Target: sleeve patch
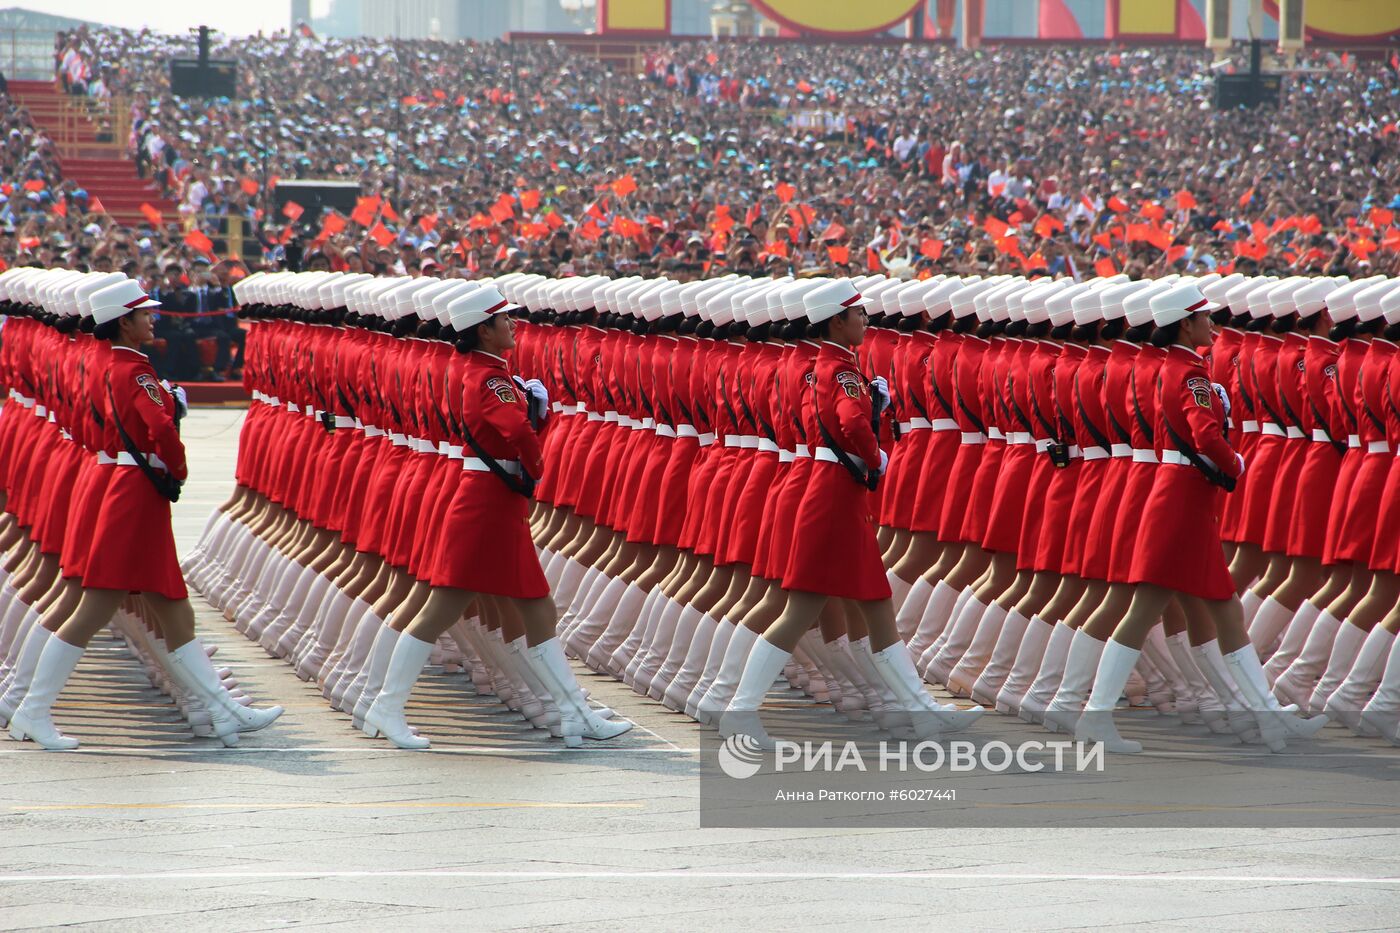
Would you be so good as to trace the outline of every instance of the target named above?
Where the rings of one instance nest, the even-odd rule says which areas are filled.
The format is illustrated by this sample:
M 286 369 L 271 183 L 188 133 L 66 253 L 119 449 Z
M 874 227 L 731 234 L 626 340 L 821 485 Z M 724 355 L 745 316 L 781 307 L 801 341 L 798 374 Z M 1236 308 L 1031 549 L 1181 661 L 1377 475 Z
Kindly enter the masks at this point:
M 136 377 L 136 384 L 143 389 L 152 402 L 163 407 L 164 403 L 161 387 L 155 378 L 148 374 L 142 374 Z
M 855 399 L 860 398 L 863 393 L 864 385 L 858 373 L 851 371 L 844 371 L 836 374 L 835 378 L 847 397 Z
M 498 377 L 493 377 L 487 381 L 486 388 L 494 393 L 502 403 L 514 404 L 517 400 L 512 382 L 510 380 Z
M 1186 387 L 1191 393 L 1196 404 L 1201 407 L 1210 408 L 1212 404 L 1213 391 L 1208 380 L 1201 377 L 1194 377 L 1187 380 Z
M 1324 376 L 1336 382 L 1337 374 L 1337 368 L 1335 364 L 1332 364 L 1325 367 L 1324 372 Z

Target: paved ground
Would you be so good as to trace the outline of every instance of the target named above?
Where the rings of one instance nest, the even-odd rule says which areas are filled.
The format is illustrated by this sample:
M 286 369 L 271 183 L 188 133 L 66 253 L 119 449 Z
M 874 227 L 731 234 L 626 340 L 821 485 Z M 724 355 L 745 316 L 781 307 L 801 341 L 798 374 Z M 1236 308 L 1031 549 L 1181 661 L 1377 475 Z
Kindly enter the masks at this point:
M 1159 928 L 1394 930 L 1400 902 L 1400 836 L 1393 808 L 1328 829 L 1121 829 L 1090 809 L 1055 829 L 699 829 L 696 726 L 606 680 L 585 678 L 593 692 L 641 726 L 612 747 L 568 753 L 471 692 L 459 676 L 425 676 L 409 715 L 436 742 L 432 753 L 398 753 L 353 731 L 280 661 L 270 660 L 199 601 L 201 631 L 254 694 L 289 708 L 280 724 L 231 751 L 185 736 L 171 707 L 159 705 L 138 669 L 109 642 L 96 643 L 56 710 L 61 724 L 84 742 L 81 752 L 59 755 L 0 741 L 0 930 L 58 926 L 143 930 L 327 928 L 673 930 L 708 928 L 816 929 L 878 924 L 887 929 Z M 209 510 L 229 493 L 239 411 L 195 411 L 185 426 L 196 474 L 177 510 L 180 547 L 191 547 Z M 1301 755 L 1290 797 L 1270 782 L 1282 808 L 1301 806 L 1321 789 L 1320 774 Z M 1394 791 L 1398 758 L 1375 742 L 1353 767 Z M 997 716 L 986 731 L 1010 739 L 1030 734 Z M 1359 750 L 1351 740 L 1332 739 L 1308 751 Z

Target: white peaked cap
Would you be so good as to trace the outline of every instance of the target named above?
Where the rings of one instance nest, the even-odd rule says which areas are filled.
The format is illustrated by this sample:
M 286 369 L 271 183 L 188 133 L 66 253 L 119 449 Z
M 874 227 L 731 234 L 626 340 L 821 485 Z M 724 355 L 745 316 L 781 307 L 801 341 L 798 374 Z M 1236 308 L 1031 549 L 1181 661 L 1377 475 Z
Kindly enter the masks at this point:
M 1163 327 L 1180 321 L 1199 311 L 1210 311 L 1219 307 L 1206 298 L 1194 281 L 1175 284 L 1169 288 L 1153 295 L 1150 301 L 1153 320 L 1158 327 Z
M 1308 318 L 1320 312 L 1327 304 L 1327 298 L 1341 286 L 1335 279 L 1325 278 L 1314 278 L 1293 292 L 1292 299 L 1300 318 Z
M 666 287 L 659 295 L 662 317 L 672 317 L 682 314 L 681 297 L 684 287 L 683 283 L 669 282 Z
M 1272 315 L 1276 317 L 1286 316 L 1293 313 L 1296 309 L 1294 294 L 1301 288 L 1310 282 L 1309 278 L 1302 276 L 1289 276 L 1276 283 L 1267 293 Z
M 1233 288 L 1246 280 L 1246 275 L 1236 272 L 1222 278 L 1218 278 L 1202 286 L 1203 294 L 1214 302 L 1224 305 L 1228 305 L 1228 295 Z
M 1147 287 L 1136 291 L 1124 298 L 1123 303 L 1125 324 L 1132 329 L 1153 323 L 1151 297 L 1169 290 L 1176 285 L 1176 280 L 1164 278 L 1147 282 Z
M 995 290 L 988 295 L 985 307 L 985 312 L 988 320 L 998 322 L 1010 320 L 1010 304 L 1014 299 L 1019 309 L 1019 295 L 1030 287 L 1032 283 L 1018 276 L 1006 287 Z
M 385 284 L 375 291 L 373 299 L 386 321 L 396 321 L 402 313 L 395 293 L 412 285 L 413 281 L 409 276 L 395 276 L 385 280 Z
M 331 272 L 317 284 L 316 289 L 318 300 L 318 308 L 325 310 L 330 310 L 337 307 L 334 290 L 335 284 L 347 277 L 345 272 Z
M 429 316 L 443 326 L 451 327 L 451 320 L 448 308 L 453 299 L 482 286 L 480 282 L 455 279 L 448 279 L 445 287 L 429 289 L 422 292 L 428 305 Z
M 950 276 L 923 295 L 924 306 L 934 318 L 950 313 L 952 307 L 951 296 L 961 289 L 980 281 L 980 277 L 974 276 L 960 278 L 956 276 Z
M 1073 301 L 1075 297 L 1092 290 L 1092 282 L 1097 280 L 1093 280 L 1085 282 L 1076 283 L 1062 289 L 1049 297 L 1046 301 L 1046 309 L 1051 327 L 1056 328 L 1073 323 Z
M 352 282 L 345 286 L 343 299 L 344 305 L 348 311 L 364 316 L 371 314 L 366 308 L 363 296 L 366 290 L 372 286 L 373 278 Z
M 804 307 L 809 321 L 816 323 L 826 320 L 849 308 L 861 305 L 864 298 L 849 279 L 833 279 L 803 294 Z
M 150 298 L 136 281 L 131 279 L 124 279 L 96 292 L 91 298 L 94 322 L 99 325 L 123 316 L 138 308 L 153 308 L 160 307 L 159 303 Z
M 366 273 L 344 274 L 331 283 L 331 296 L 327 306 L 333 308 L 340 308 L 347 307 L 346 298 L 348 290 L 351 286 L 368 280 L 373 277 Z
M 456 298 L 449 304 L 448 309 L 453 328 L 460 332 L 482 323 L 494 315 L 506 312 L 511 305 L 498 290 L 492 286 L 486 285 L 470 291 Z
M 1021 314 L 1028 324 L 1048 323 L 1049 317 L 1048 301 L 1054 295 L 1073 284 L 1072 279 L 1054 279 L 1052 280 L 1038 280 L 1034 288 L 1027 291 L 1021 299 Z
M 758 326 L 769 322 L 767 311 L 767 297 L 769 293 L 777 290 L 782 285 L 778 280 L 766 279 L 757 287 L 746 293 L 736 305 L 736 317 L 740 317 L 751 327 Z
M 672 283 L 667 278 L 650 280 L 648 287 L 635 296 L 638 315 L 641 319 L 649 323 L 660 319 L 662 313 L 661 296 Z
M 890 291 L 897 291 L 904 283 L 898 278 L 884 278 L 866 283 L 859 278 L 848 279 L 854 288 L 861 293 L 868 313 L 873 316 L 885 313 L 882 296 Z
M 711 321 L 711 312 L 709 303 L 712 298 L 731 287 L 733 279 L 729 277 L 707 281 L 693 293 L 693 299 L 696 309 L 696 313 L 705 321 Z
M 972 282 L 952 291 L 947 297 L 952 314 L 959 319 L 975 314 L 976 310 L 976 297 L 981 293 L 996 287 L 1006 280 L 1004 276 L 998 276 Z
M 1355 295 L 1354 301 L 1358 320 L 1364 323 L 1382 316 L 1382 312 L 1380 304 L 1381 298 L 1395 287 L 1397 281 L 1390 279 L 1383 279 L 1368 287 L 1363 289 Z
M 1279 280 L 1276 276 L 1263 276 L 1255 278 L 1253 287 L 1245 292 L 1243 300 L 1248 312 L 1253 319 L 1272 317 L 1273 313 L 1272 305 L 1267 297 L 1269 293 Z
M 1328 311 L 1334 322 L 1338 322 L 1357 317 L 1357 310 L 1355 301 L 1356 295 L 1386 278 L 1380 274 L 1369 277 L 1350 281 L 1340 287 L 1329 296 Z
M 117 283 L 126 277 L 119 273 L 95 273 L 75 288 L 75 297 L 79 314 L 84 317 L 91 317 L 93 313 L 92 296 L 104 288 Z
M 923 280 L 915 280 L 899 292 L 897 311 L 892 312 L 901 316 L 908 317 L 916 316 L 926 311 L 926 296 L 939 287 L 946 279 L 946 275 L 940 275 Z
M 824 277 L 800 280 L 785 285 L 779 290 L 783 318 L 788 321 L 803 320 L 807 318 L 805 297 L 807 293 L 823 286 L 832 280 Z
M 1113 321 L 1126 317 L 1125 300 L 1132 295 L 1151 287 L 1153 280 L 1141 280 L 1134 282 L 1121 283 L 1105 289 L 1102 300 L 1102 312 L 1104 321 Z
M 1400 322 L 1400 287 L 1390 289 L 1380 300 L 1380 308 L 1386 324 L 1393 325 Z

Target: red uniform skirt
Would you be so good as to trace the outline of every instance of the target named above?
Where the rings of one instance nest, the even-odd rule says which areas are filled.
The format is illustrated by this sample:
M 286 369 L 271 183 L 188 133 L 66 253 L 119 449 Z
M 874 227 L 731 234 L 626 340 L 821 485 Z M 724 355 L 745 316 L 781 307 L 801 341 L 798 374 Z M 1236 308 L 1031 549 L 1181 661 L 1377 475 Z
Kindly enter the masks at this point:
M 357 443 L 355 465 L 349 488 L 341 503 L 343 514 L 341 539 L 349 546 L 359 550 L 361 529 L 369 506 L 367 498 L 370 484 L 380 457 L 389 444 L 381 438 L 362 435 Z
M 96 526 L 97 515 L 110 478 L 117 467 L 113 464 L 99 464 L 95 455 L 89 454 L 80 471 L 74 488 L 60 555 L 60 566 L 64 577 L 81 579 L 85 570 L 89 545 Z
M 963 540 L 980 544 L 986 535 L 992 501 L 995 495 L 1001 464 L 1008 446 L 1004 440 L 989 440 L 974 477 L 970 497 L 966 504 L 963 532 Z
M 790 558 L 781 584 L 784 589 L 864 601 L 871 601 L 890 598 L 891 594 L 875 535 L 870 495 L 865 487 L 856 483 L 840 464 L 821 461 L 814 463 L 805 493 L 796 513 Z
M 1074 458 L 1064 468 L 1054 468 L 1046 495 L 1044 510 L 1032 567 L 1034 571 L 1064 573 L 1064 558 L 1070 519 L 1083 462 L 1081 458 Z
M 524 599 L 542 598 L 549 595 L 549 587 L 540 565 L 531 536 L 529 522 L 530 499 L 512 492 L 497 476 L 486 472 L 464 471 L 444 516 L 435 548 L 435 558 L 429 578 L 431 585 L 457 588 L 477 593 Z
M 188 594 L 179 565 L 171 523 L 171 505 L 138 468 L 114 466 L 98 512 L 86 562 L 83 583 L 87 588 L 158 594 L 172 600 L 185 599 Z
M 790 463 L 782 482 L 771 499 L 772 507 L 765 523 L 766 535 L 762 538 L 755 560 L 755 572 L 770 580 L 781 582 L 787 570 L 791 557 L 794 526 L 798 510 L 804 497 L 815 461 L 809 456 L 796 458 Z
M 746 490 L 758 461 L 757 449 L 740 447 L 735 460 L 718 514 L 713 554 L 716 567 L 733 563 L 730 553 L 734 544 L 733 537 L 740 501 Z
M 383 543 L 390 510 L 401 474 L 406 466 L 409 453 L 406 447 L 394 444 L 386 438 L 381 438 L 378 442 L 383 446 L 369 483 L 361 522 L 357 534 L 357 551 L 385 556 Z
M 883 525 L 908 530 L 911 524 L 915 501 L 918 494 L 922 467 L 934 432 L 927 428 L 918 428 L 907 431 L 895 446 L 885 478 L 879 521 Z
M 1041 452 L 1034 460 L 1026 492 L 1024 516 L 1019 530 L 1016 550 L 1018 570 L 1034 570 L 1041 530 L 1044 519 L 1046 498 L 1055 473 L 1058 472 L 1047 454 Z
M 1001 459 L 1001 464 L 990 504 L 986 530 L 980 544 L 985 550 L 1006 553 L 1016 553 L 1025 516 L 1026 498 L 1036 459 L 1034 443 L 1008 445 Z
M 1400 565 L 1400 457 L 1393 457 L 1385 482 L 1385 487 L 1377 514 L 1377 523 L 1372 553 L 1368 563 L 1373 570 L 1395 573 Z
M 910 520 L 910 530 L 919 533 L 935 533 L 939 531 L 946 490 L 952 473 L 954 462 L 962 446 L 959 432 L 952 430 L 933 430 L 930 434 L 923 461 L 918 470 L 916 488 Z
M 1323 557 L 1324 564 L 1334 564 L 1343 560 L 1337 556 L 1341 540 L 1341 534 L 1352 490 L 1364 459 L 1369 459 L 1360 447 L 1350 447 L 1343 456 L 1332 498 L 1328 518 Z
M 778 453 L 774 451 L 760 451 L 740 492 L 734 511 L 733 521 L 729 529 L 728 546 L 723 558 L 724 564 L 741 563 L 754 567 L 756 562 L 766 503 L 771 499 L 780 467 Z
M 312 512 L 316 526 L 338 532 L 343 531 L 343 503 L 346 488 L 352 477 L 355 464 L 354 455 L 358 433 L 352 428 L 340 428 L 330 435 L 326 447 L 326 460 L 314 474 L 317 486 L 313 499 Z
M 968 444 L 960 443 L 951 466 L 941 506 L 937 534 L 940 541 L 949 543 L 975 540 L 964 535 L 967 512 L 978 470 L 987 447 L 986 443 Z
M 1327 527 L 1334 491 L 1337 485 L 1343 456 L 1329 442 L 1311 442 L 1305 454 L 1297 481 L 1294 506 L 1290 519 L 1285 553 L 1289 556 L 1321 559 L 1324 553 Z
M 671 547 L 678 546 L 686 519 L 691 476 L 700 452 L 698 437 L 677 437 L 671 448 L 671 452 L 662 472 L 651 540 L 654 544 Z
M 584 481 L 584 472 L 589 458 L 597 452 L 600 429 L 605 425 L 605 421 L 590 419 L 586 412 L 573 416 L 581 421 L 560 446 L 560 468 L 556 471 L 557 481 L 553 494 L 558 505 L 571 508 L 577 505 L 580 490 Z
M 425 581 L 429 579 L 434 560 L 434 550 L 438 541 L 446 506 L 453 498 L 462 473 L 462 461 L 438 454 L 435 462 L 430 468 L 424 487 L 419 514 L 415 522 L 410 516 L 409 527 L 411 538 L 408 566 L 411 575 Z
M 1128 583 L 1135 551 L 1136 537 L 1142 515 L 1152 491 L 1158 463 L 1131 461 L 1127 468 L 1120 497 L 1112 513 L 1111 549 L 1108 581 L 1118 583 Z
M 1112 558 L 1118 522 L 1123 506 L 1122 499 L 1132 464 L 1130 457 L 1113 457 L 1108 460 L 1097 498 L 1091 504 L 1092 512 L 1087 530 L 1081 562 L 1081 575 L 1090 579 L 1112 581 Z
M 1274 553 L 1286 553 L 1293 513 L 1299 507 L 1300 495 L 1299 481 L 1308 451 L 1314 444 L 1308 439 L 1290 438 L 1285 440 L 1278 470 L 1272 482 L 1273 491 L 1262 546 L 1264 551 Z
M 694 553 L 713 556 L 716 552 L 723 509 L 729 495 L 740 454 L 740 448 L 722 446 L 722 441 L 714 445 L 716 450 L 702 470 L 703 482 L 698 491 L 698 496 L 703 498 L 700 518 L 693 547 Z
M 600 507 L 600 522 L 625 535 L 628 530 L 633 506 L 638 493 L 654 438 L 653 431 L 642 429 L 624 429 L 628 434 L 614 463 L 610 464 L 612 475 Z
M 410 466 L 402 484 L 403 494 L 399 497 L 397 511 L 390 516 L 392 522 L 385 541 L 386 559 L 394 566 L 409 570 L 416 531 L 422 523 L 424 504 L 429 482 L 439 459 L 438 454 L 414 451 L 410 455 Z
M 1228 496 L 1224 497 L 1221 523 L 1222 539 L 1226 541 L 1239 542 L 1243 540 L 1241 536 L 1241 525 L 1249 488 L 1251 483 L 1251 475 L 1255 454 L 1263 433 L 1256 431 L 1246 433 L 1242 431 L 1237 435 L 1231 434 L 1232 443 L 1238 437 L 1237 450 L 1245 460 L 1248 469 L 1239 477 L 1235 490 Z
M 621 454 L 621 441 L 617 422 L 594 422 L 601 427 L 594 434 L 587 447 L 579 449 L 583 459 L 579 482 L 575 497 L 575 510 L 581 515 L 591 519 L 597 517 L 606 484 L 611 475 L 608 466 Z
M 1388 452 L 1366 453 L 1347 496 L 1347 504 L 1339 532 L 1335 555 L 1336 561 L 1353 561 L 1366 562 L 1370 560 L 1376 536 L 1377 520 L 1377 508 L 1383 499 L 1393 458 Z
M 1095 512 L 1100 506 L 1100 495 L 1111 461 L 1110 456 L 1083 461 L 1069 514 L 1064 551 L 1061 558 L 1061 573 L 1087 576 L 1085 561 L 1089 535 Z M 1101 580 L 1106 579 L 1107 568 L 1106 563 L 1092 568 L 1098 572 L 1092 578 Z
M 567 469 L 564 452 L 572 436 L 587 419 L 583 414 L 565 414 L 554 411 L 550 417 L 542 450 L 542 457 L 547 466 L 544 476 L 536 486 L 535 500 L 556 505 L 560 479 Z
M 1246 471 L 1249 481 L 1243 490 L 1237 488 L 1232 495 L 1244 494 L 1235 534 L 1237 541 L 1262 546 L 1272 503 L 1275 484 L 1274 478 L 1280 468 L 1284 451 L 1285 440 L 1281 436 L 1261 434 L 1252 456 L 1246 460 Z
M 680 548 L 694 551 L 713 491 L 711 483 L 717 471 L 724 448 L 717 444 L 711 443 L 701 447 L 688 481 L 687 492 L 686 515 L 678 542 Z
M 1225 561 L 1220 537 L 1217 502 L 1219 490 L 1192 466 L 1163 464 L 1156 467 L 1153 487 L 1140 518 L 1128 580 L 1132 583 L 1152 584 L 1205 599 L 1224 600 L 1235 596 L 1234 584 Z
M 652 441 L 643 464 L 635 498 L 624 505 L 631 510 L 625 522 L 627 529 L 626 540 L 631 543 L 654 543 L 656 516 L 661 504 L 662 489 L 667 467 L 672 458 L 677 440 L 671 435 L 649 432 L 652 436 Z
M 46 502 L 42 517 L 37 527 L 41 553 L 59 555 L 62 551 L 69 512 L 78 481 L 80 468 L 87 462 L 96 459 L 79 445 L 71 441 L 65 441 L 58 446 L 47 482 Z

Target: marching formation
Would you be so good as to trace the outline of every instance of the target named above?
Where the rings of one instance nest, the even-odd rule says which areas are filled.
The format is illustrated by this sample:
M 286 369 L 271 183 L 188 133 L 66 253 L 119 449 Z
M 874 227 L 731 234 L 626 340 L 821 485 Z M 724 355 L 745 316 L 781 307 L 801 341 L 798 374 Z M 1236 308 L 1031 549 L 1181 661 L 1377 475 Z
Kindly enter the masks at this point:
M 472 281 L 330 273 L 257 273 L 234 287 L 248 331 L 244 377 L 254 400 L 240 435 L 236 493 L 211 518 L 183 573 L 242 633 L 289 662 L 360 729 L 407 749 L 430 745 L 408 722 L 404 706 L 426 664 L 468 671 L 474 686 L 569 745 L 621 736 L 632 725 L 588 701 L 568 657 L 723 733 L 769 741 L 756 712 L 778 677 L 847 716 L 899 737 L 935 737 L 969 728 L 989 708 L 1126 753 L 1141 747 L 1118 734 L 1112 715 L 1124 696 L 1192 726 L 1277 750 L 1334 722 L 1400 743 L 1400 473 L 1394 453 L 1400 438 L 1400 282 L 1299 277 L 1019 278 L 706 279 L 507 276 Z M 192 718 L 226 739 L 270 721 L 227 690 L 173 607 L 188 608 L 169 530 L 169 497 L 185 474 L 172 397 L 140 360 L 143 294 L 122 277 L 16 269 L 0 276 L 6 324 L 0 366 L 11 393 L 0 418 L 6 568 L 0 631 L 0 710 L 16 736 L 62 746 L 46 712 L 89 636 L 110 619 Z M 927 683 L 978 705 L 938 703 Z

